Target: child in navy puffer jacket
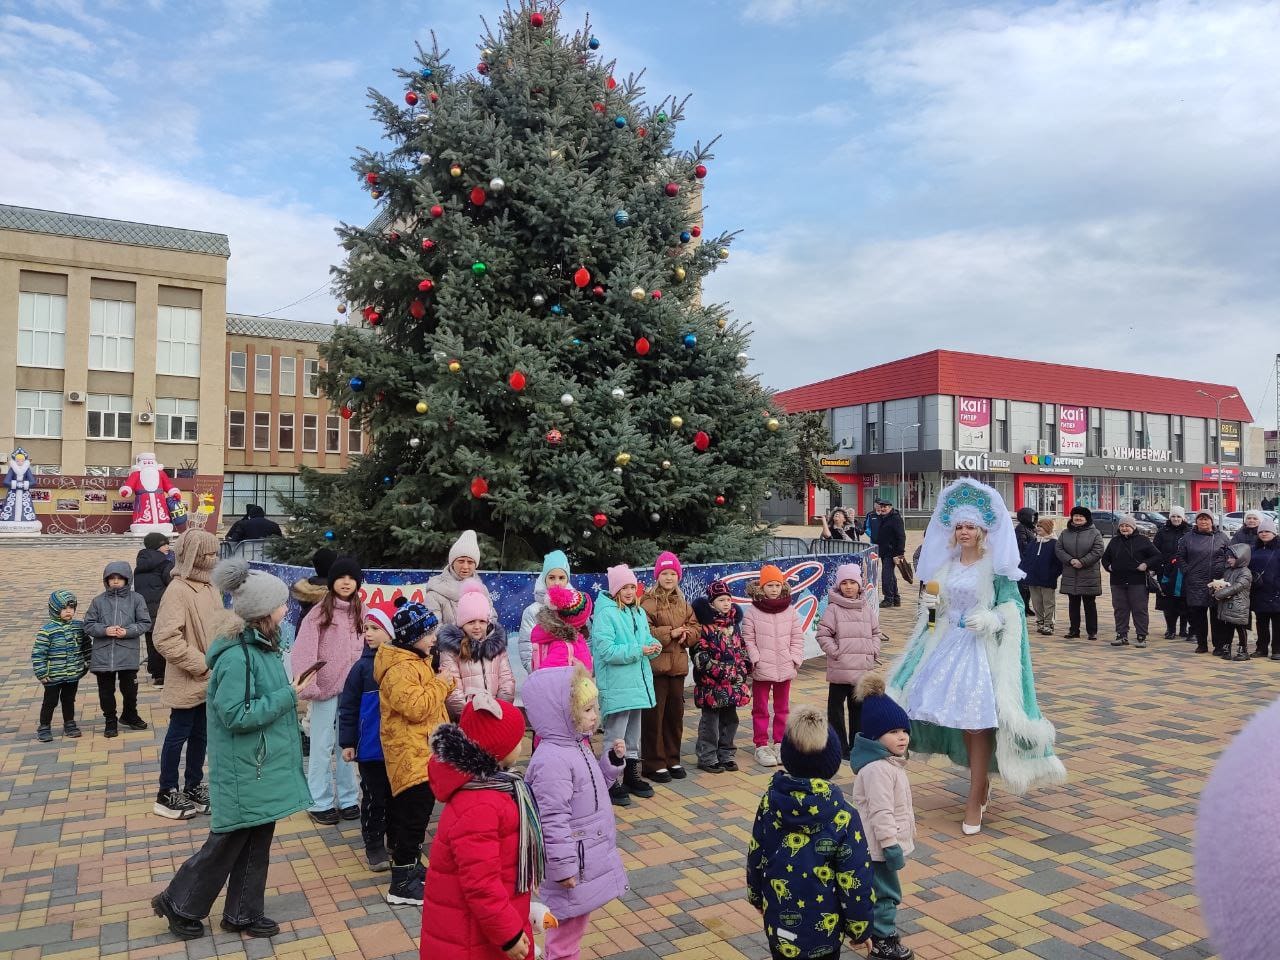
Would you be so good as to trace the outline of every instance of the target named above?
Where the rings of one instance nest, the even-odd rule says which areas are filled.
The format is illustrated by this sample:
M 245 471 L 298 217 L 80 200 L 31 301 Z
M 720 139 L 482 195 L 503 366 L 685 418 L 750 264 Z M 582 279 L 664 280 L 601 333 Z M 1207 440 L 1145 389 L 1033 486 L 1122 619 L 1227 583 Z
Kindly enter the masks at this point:
M 360 660 L 350 669 L 339 697 L 338 710 L 338 742 L 344 762 L 358 762 L 361 788 L 360 818 L 368 865 L 373 872 L 384 872 L 390 869 L 387 839 L 387 806 L 391 793 L 380 736 L 380 699 L 378 683 L 374 676 L 374 660 L 378 648 L 391 641 L 394 631 L 390 615 L 376 607 L 365 609 L 363 620 L 364 647 Z

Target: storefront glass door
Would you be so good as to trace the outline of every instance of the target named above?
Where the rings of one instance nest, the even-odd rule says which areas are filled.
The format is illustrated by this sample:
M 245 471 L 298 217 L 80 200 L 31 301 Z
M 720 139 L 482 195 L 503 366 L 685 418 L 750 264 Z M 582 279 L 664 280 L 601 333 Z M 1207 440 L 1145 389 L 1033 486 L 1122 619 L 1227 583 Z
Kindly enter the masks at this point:
M 1064 514 L 1063 495 L 1063 487 L 1057 484 L 1026 483 L 1024 490 L 1024 504 L 1042 516 L 1060 516 Z

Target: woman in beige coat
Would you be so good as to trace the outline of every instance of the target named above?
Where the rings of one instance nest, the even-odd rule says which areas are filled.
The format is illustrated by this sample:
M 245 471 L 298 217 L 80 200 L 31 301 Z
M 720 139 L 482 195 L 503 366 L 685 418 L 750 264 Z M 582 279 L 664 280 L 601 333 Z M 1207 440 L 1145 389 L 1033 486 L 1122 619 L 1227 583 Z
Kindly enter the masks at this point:
M 174 574 L 161 599 L 153 632 L 153 645 L 166 662 L 165 684 L 161 696 L 161 704 L 170 708 L 170 720 L 161 752 L 159 790 L 153 809 L 156 814 L 171 819 L 188 819 L 199 813 L 210 813 L 209 790 L 202 778 L 206 747 L 206 690 L 209 673 L 205 655 L 226 615 L 221 596 L 210 582 L 210 574 L 218 559 L 219 541 L 212 533 L 194 529 L 185 532 L 176 540 Z M 178 790 L 179 761 L 186 746 L 185 790 Z

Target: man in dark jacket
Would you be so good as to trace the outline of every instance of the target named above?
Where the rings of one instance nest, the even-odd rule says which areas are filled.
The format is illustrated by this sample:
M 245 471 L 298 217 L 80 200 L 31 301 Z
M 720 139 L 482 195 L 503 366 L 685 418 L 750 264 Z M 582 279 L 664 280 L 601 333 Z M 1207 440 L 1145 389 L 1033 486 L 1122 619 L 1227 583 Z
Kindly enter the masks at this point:
M 882 563 L 882 584 L 884 595 L 882 606 L 901 606 L 901 601 L 897 581 L 895 562 L 897 558 L 905 556 L 906 537 L 903 516 L 888 501 L 877 500 L 875 505 L 878 516 L 878 523 L 872 540 L 876 544 Z
M 1020 557 L 1025 556 L 1029 546 L 1035 544 L 1037 536 L 1035 525 L 1038 519 L 1038 513 L 1030 507 L 1021 507 L 1016 513 L 1015 536 Z M 1030 601 L 1030 590 L 1024 579 L 1018 582 L 1018 588 L 1024 604 L 1025 613 L 1029 618 L 1033 613 Z
M 145 536 L 142 550 L 137 554 L 134 570 L 134 590 L 143 597 L 154 625 L 161 598 L 170 581 L 175 562 L 167 535 L 152 531 Z M 145 635 L 147 654 L 147 671 L 155 686 L 163 686 L 164 682 L 166 661 L 155 648 L 151 629 Z
M 282 530 L 276 523 L 266 517 L 264 509 L 260 505 L 252 504 L 246 508 L 246 516 L 240 519 L 231 527 L 226 536 L 226 540 L 233 543 L 249 540 L 263 539 L 282 536 Z

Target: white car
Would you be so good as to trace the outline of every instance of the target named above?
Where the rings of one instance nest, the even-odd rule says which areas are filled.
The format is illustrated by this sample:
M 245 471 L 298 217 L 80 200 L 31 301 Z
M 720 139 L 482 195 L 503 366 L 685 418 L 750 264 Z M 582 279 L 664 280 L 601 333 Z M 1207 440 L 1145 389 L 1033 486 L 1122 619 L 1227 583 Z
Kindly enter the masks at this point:
M 1233 535 L 1243 526 L 1243 520 L 1246 512 L 1252 511 L 1232 511 L 1221 517 L 1220 524 L 1220 529 L 1225 533 Z M 1268 511 L 1261 510 L 1256 511 L 1276 521 L 1278 514 L 1274 511 Z

